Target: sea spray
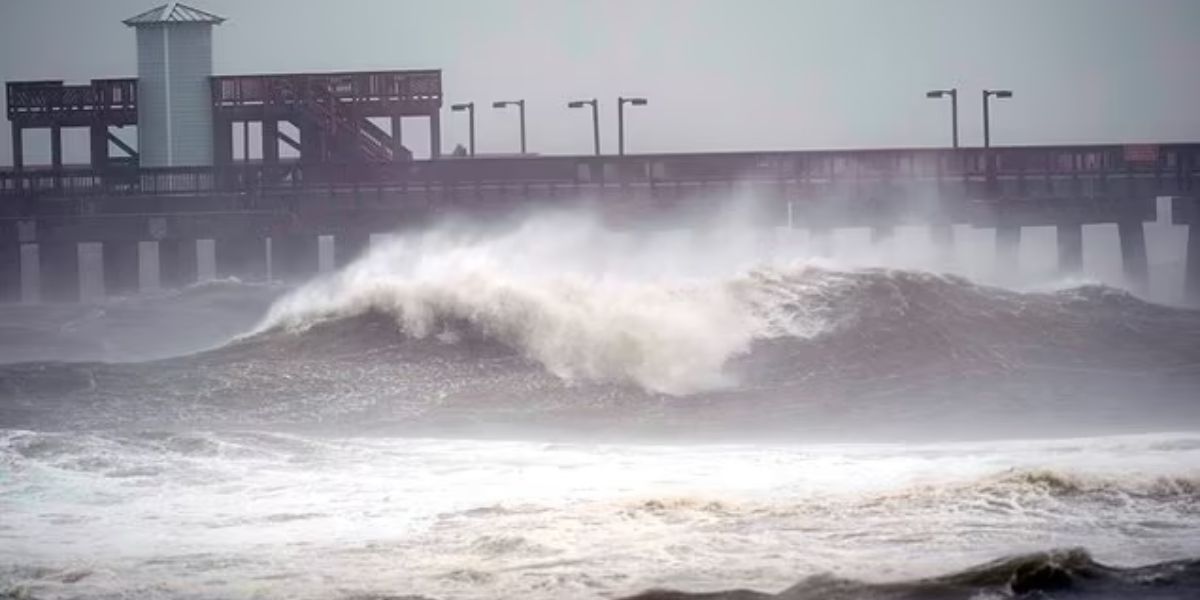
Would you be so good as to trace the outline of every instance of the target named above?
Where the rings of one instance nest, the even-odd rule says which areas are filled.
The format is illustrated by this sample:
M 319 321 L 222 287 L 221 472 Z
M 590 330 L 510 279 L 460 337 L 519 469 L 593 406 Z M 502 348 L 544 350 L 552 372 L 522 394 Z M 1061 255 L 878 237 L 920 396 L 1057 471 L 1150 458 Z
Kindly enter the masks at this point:
M 704 267 L 698 259 L 679 276 L 682 253 L 673 248 L 637 246 L 579 216 L 532 221 L 510 232 L 475 237 L 438 229 L 392 239 L 343 272 L 302 287 L 275 305 L 258 328 L 258 332 L 275 328 L 303 331 L 314 323 L 378 312 L 392 316 L 403 333 L 416 338 L 459 339 L 458 325 L 511 346 L 561 378 L 636 385 L 651 392 L 678 395 L 720 389 L 733 383 L 723 368 L 728 359 L 746 353 L 754 339 L 776 333 L 811 336 L 822 329 L 823 314 L 802 322 L 779 313 L 784 306 L 803 306 L 783 278 L 764 273 L 754 277 L 758 282 L 722 279 L 718 268 Z

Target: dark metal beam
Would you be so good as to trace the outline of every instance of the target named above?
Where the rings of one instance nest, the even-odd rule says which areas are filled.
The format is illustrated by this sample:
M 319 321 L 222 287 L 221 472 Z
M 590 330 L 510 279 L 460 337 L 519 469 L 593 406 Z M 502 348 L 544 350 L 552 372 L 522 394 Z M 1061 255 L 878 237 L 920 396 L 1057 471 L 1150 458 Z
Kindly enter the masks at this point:
M 122 140 L 110 132 L 106 130 L 106 137 L 108 142 L 111 142 L 124 152 L 129 158 L 137 159 L 139 156 L 138 152 L 132 148 Z
M 293 149 L 298 152 L 302 151 L 301 143 L 285 133 L 277 130 L 276 134 L 278 139 L 286 144 Z
M 21 125 L 14 123 L 12 126 L 11 138 L 12 144 L 12 156 L 14 171 L 21 172 L 24 166 L 23 141 L 23 129 Z
M 267 118 L 262 121 L 261 139 L 262 147 L 262 162 L 271 164 L 279 162 L 279 120 L 271 118 Z

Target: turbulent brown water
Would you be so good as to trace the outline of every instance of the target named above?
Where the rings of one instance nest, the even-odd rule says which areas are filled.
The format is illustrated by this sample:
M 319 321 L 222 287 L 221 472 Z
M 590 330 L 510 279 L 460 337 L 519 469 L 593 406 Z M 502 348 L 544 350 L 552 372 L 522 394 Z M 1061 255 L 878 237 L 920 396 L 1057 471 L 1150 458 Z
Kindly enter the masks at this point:
M 259 315 L 228 342 L 217 327 L 179 347 L 211 349 L 139 362 L 29 361 L 0 365 L 0 592 L 17 597 L 383 597 L 413 593 L 435 598 L 624 597 L 655 587 L 712 593 L 733 588 L 760 590 L 705 596 L 650 591 L 643 598 L 1200 598 L 1200 358 L 1200 312 L 1144 302 L 1125 292 L 1095 284 L 1021 293 L 918 270 L 840 267 L 827 263 L 752 260 L 699 271 L 677 251 L 641 246 L 590 252 L 597 240 L 584 235 L 518 232 L 505 237 L 405 240 L 337 274 L 292 291 L 259 314 L 262 300 L 237 300 L 237 285 L 219 292 L 229 311 Z M 216 308 L 193 293 L 175 300 L 197 330 Z M 166 342 L 128 357 L 159 356 Z

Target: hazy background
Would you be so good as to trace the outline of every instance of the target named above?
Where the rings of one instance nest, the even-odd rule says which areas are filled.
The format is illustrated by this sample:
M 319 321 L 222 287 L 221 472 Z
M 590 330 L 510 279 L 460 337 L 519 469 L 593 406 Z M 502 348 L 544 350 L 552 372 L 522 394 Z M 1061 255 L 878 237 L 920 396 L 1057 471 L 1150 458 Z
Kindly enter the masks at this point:
M 949 142 L 948 102 L 924 99 L 926 89 L 956 86 L 961 90 L 961 134 L 964 145 L 980 144 L 979 90 L 984 87 L 1014 89 L 1016 98 L 995 105 L 992 136 L 997 145 L 1200 140 L 1200 3 L 1195 0 L 908 0 L 901 2 L 877 0 L 510 0 L 367 0 L 336 2 L 313 0 L 194 0 L 190 4 L 230 19 L 214 32 L 216 74 L 419 68 L 442 68 L 447 102 L 476 100 L 479 152 L 515 152 L 518 122 L 514 110 L 496 111 L 486 104 L 503 97 L 528 99 L 530 151 L 542 153 L 587 153 L 592 149 L 587 111 L 569 111 L 563 106 L 569 98 L 601 98 L 603 149 L 615 152 L 615 96 L 648 96 L 651 105 L 630 111 L 628 147 L 633 152 L 944 145 Z M 135 76 L 134 34 L 119 21 L 161 3 L 156 0 L 0 0 L 0 79 L 60 79 L 79 84 L 95 77 Z M 466 118 L 444 111 L 443 147 L 466 142 Z M 405 136 L 418 156 L 427 155 L 427 130 L 422 119 L 407 119 Z M 27 163 L 48 163 L 47 133 L 27 133 Z M 68 132 L 67 161 L 85 162 L 84 130 Z M 0 127 L 0 163 L 12 164 L 7 120 Z

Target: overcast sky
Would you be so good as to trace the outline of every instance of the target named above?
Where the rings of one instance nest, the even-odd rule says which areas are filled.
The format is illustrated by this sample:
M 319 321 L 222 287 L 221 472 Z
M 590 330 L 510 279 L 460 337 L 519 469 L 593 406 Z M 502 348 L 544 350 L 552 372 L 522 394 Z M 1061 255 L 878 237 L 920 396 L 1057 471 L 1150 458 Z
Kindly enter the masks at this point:
M 590 124 L 586 112 L 565 109 L 568 99 L 600 97 L 605 152 L 615 151 L 615 96 L 646 95 L 651 104 L 628 111 L 628 147 L 631 152 L 929 146 L 949 143 L 949 105 L 924 98 L 926 89 L 955 86 L 961 90 L 961 134 L 964 145 L 980 144 L 980 88 L 1012 88 L 1016 97 L 993 106 L 993 141 L 998 144 L 1200 141 L 1200 0 L 338 0 L 195 0 L 187 3 L 230 19 L 213 33 L 216 74 L 420 68 L 442 68 L 446 102 L 524 98 L 528 101 L 530 151 L 546 153 L 590 153 Z M 133 32 L 119 21 L 160 3 L 153 0 L 0 0 L 0 75 L 4 80 L 59 79 L 80 83 L 95 77 L 136 76 Z M 481 106 L 477 119 L 479 152 L 513 152 L 517 146 L 516 114 Z M 466 140 L 465 116 L 443 112 L 443 148 Z M 406 134 L 418 156 L 428 154 L 423 124 L 406 119 Z M 31 164 L 48 162 L 44 133 L 27 135 Z M 0 164 L 12 163 L 7 120 L 1 129 Z M 86 161 L 86 148 L 68 148 L 68 162 Z M 79 131 L 68 138 L 72 145 L 84 137 Z

